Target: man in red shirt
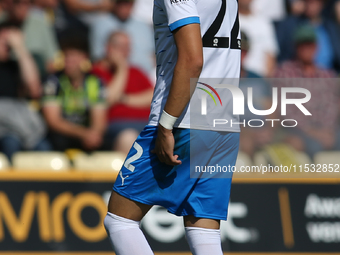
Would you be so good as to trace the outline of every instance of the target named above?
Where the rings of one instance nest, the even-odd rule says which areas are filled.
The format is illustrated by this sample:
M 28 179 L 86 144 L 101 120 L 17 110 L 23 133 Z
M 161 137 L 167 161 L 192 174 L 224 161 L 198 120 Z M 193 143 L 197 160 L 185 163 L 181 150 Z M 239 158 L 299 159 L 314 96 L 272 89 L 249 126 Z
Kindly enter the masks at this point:
M 127 154 L 136 138 L 143 129 L 147 123 L 150 111 L 150 105 L 153 93 L 153 87 L 146 75 L 136 68 L 129 65 L 128 60 L 130 52 L 130 39 L 124 32 L 115 32 L 109 36 L 106 48 L 106 54 L 105 58 L 94 65 L 92 72 L 96 75 L 101 78 L 104 83 L 107 87 L 106 99 L 109 106 L 108 116 L 109 126 L 105 140 L 106 144 L 105 148 L 123 152 Z

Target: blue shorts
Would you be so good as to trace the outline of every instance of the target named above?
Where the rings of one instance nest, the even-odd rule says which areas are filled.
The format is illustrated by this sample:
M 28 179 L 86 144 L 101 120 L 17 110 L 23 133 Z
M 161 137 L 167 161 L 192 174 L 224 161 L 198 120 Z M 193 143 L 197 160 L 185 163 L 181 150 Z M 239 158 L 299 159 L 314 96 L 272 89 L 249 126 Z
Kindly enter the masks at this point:
M 180 216 L 192 215 L 196 217 L 222 220 L 226 221 L 230 194 L 232 172 L 226 175 L 214 175 L 215 178 L 207 178 L 207 173 L 201 173 L 195 172 L 195 166 L 235 166 L 239 145 L 239 133 L 234 133 L 198 130 L 183 129 L 177 128 L 173 130 L 175 141 L 174 155 L 178 155 L 183 164 L 173 167 L 165 164 L 159 161 L 156 155 L 151 153 L 155 146 L 155 142 L 157 134 L 157 127 L 153 126 L 146 126 L 137 139 L 130 151 L 118 176 L 113 188 L 114 191 L 127 198 L 144 204 L 153 205 L 159 205 L 167 208 L 170 213 Z M 191 178 L 193 176 L 198 178 Z

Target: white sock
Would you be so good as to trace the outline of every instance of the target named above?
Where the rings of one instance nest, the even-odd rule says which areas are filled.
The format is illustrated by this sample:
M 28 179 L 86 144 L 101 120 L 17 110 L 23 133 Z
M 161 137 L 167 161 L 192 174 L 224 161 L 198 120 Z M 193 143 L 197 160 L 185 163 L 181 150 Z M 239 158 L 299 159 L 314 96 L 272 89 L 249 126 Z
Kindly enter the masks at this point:
M 187 240 L 190 247 L 191 252 L 195 255 L 223 255 L 221 243 L 220 232 L 220 230 L 210 229 L 191 227 L 187 227 L 185 228 Z
M 139 226 L 140 221 L 135 221 L 118 216 L 108 212 L 104 220 L 104 225 L 117 255 L 154 255 L 146 239 Z

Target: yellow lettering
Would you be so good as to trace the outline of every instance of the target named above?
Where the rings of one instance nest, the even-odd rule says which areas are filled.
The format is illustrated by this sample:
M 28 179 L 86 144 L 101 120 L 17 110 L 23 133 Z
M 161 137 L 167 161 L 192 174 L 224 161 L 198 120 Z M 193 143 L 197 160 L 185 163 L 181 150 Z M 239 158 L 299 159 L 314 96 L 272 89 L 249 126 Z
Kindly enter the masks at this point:
M 50 242 L 52 238 L 51 233 L 51 225 L 52 227 L 49 204 L 50 205 L 49 195 L 45 192 L 40 192 L 38 195 L 38 206 L 37 210 L 38 216 L 38 220 L 39 234 L 42 241 L 46 242 Z
M 65 192 L 56 197 L 52 204 L 51 209 L 52 207 L 52 218 L 53 226 L 54 240 L 57 242 L 62 242 L 65 238 L 65 233 L 63 217 L 63 213 L 71 201 L 73 196 L 70 192 Z
M 67 210 L 67 222 L 75 235 L 82 240 L 89 242 L 99 242 L 105 239 L 107 235 L 103 225 L 103 221 L 107 211 L 107 207 L 100 195 L 90 192 L 84 192 L 74 197 L 71 192 L 65 192 L 59 195 L 51 202 L 49 194 L 44 191 L 37 193 L 30 191 L 25 194 L 20 210 L 17 215 L 6 193 L 0 191 L 0 242 L 5 239 L 5 235 L 4 226 L 6 225 L 8 230 L 14 241 L 19 242 L 23 242 L 27 240 L 31 227 L 36 208 L 37 210 L 37 219 L 40 239 L 44 242 L 61 242 L 65 240 L 65 225 L 64 214 Z M 96 226 L 90 227 L 82 220 L 81 213 L 87 207 L 92 207 L 98 212 L 100 220 Z
M 101 196 L 97 194 L 89 192 L 84 192 L 84 193 L 77 195 L 74 200 L 70 206 L 68 210 L 68 214 L 67 215 L 69 224 L 74 233 L 79 237 L 84 240 L 88 242 L 98 242 L 103 240 L 107 237 L 105 230 L 103 226 L 103 221 L 107 211 L 107 207 L 104 202 Z M 81 216 L 81 211 L 86 207 L 92 207 L 96 209 L 100 216 L 100 220 L 97 226 L 93 227 L 89 227 L 83 223 Z
M 36 202 L 36 196 L 34 192 L 29 192 L 25 195 L 21 209 L 18 218 L 7 196 L 4 192 L 0 192 L 0 240 L 3 240 L 4 234 L 3 226 L 1 222 L 1 218 L 3 218 L 4 222 L 7 226 L 10 233 L 13 239 L 17 242 L 23 242 L 27 239 L 32 222 L 34 214 Z

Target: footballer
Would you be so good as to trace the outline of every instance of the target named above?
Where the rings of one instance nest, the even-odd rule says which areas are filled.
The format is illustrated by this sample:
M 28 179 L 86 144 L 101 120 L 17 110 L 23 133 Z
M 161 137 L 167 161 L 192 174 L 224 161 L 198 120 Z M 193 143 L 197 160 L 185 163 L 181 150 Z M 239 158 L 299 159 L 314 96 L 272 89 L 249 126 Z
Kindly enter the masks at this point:
M 238 0 L 154 0 L 154 10 L 153 17 L 155 38 L 157 69 L 157 80 L 151 107 L 149 122 L 134 143 L 126 159 L 114 185 L 104 223 L 107 232 L 117 255 L 149 255 L 153 253 L 139 226 L 142 219 L 153 205 L 164 206 L 170 213 L 183 217 L 186 235 L 191 251 L 194 255 L 222 255 L 220 232 L 220 220 L 226 220 L 230 194 L 231 178 L 190 178 L 190 162 L 197 160 L 201 164 L 235 165 L 239 146 L 239 127 L 232 127 L 228 130 L 212 131 L 207 128 L 195 128 L 190 125 L 190 102 L 193 92 L 190 82 L 192 79 L 209 78 L 225 78 L 238 79 L 240 74 L 240 35 L 238 17 Z M 232 109 L 228 109 L 226 114 L 232 115 Z M 192 146 L 192 137 L 196 138 Z

